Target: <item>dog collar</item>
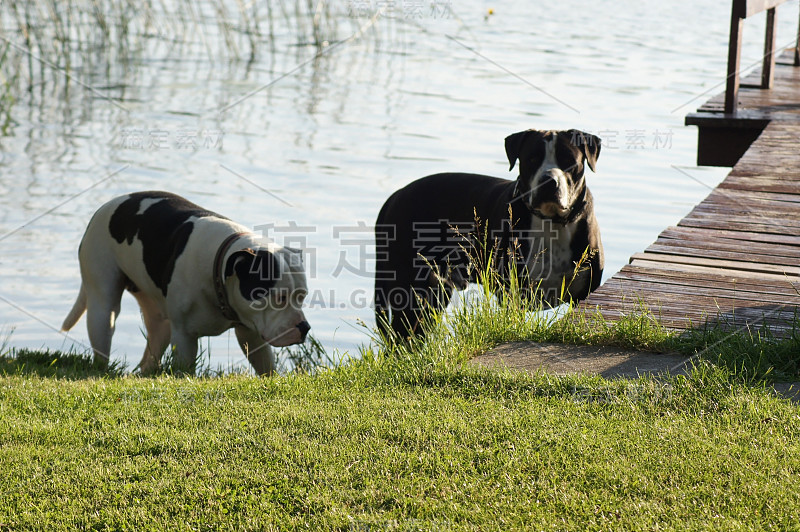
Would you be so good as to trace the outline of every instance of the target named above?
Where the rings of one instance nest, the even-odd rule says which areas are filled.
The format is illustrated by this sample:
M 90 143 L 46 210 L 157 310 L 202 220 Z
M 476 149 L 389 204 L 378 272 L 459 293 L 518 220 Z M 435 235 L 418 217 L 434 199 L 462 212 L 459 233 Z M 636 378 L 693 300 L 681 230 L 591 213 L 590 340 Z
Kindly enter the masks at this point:
M 526 208 L 531 215 L 542 220 L 548 220 L 556 224 L 563 225 L 567 225 L 576 221 L 581 215 L 586 207 L 587 199 L 587 190 L 585 186 L 580 199 L 572 207 L 566 216 L 555 216 L 551 217 L 545 216 L 535 210 L 530 208 L 527 203 L 523 202 Z
M 235 311 L 230 305 L 224 285 L 224 280 L 222 274 L 222 263 L 226 254 L 236 239 L 248 233 L 239 232 L 230 235 L 224 240 L 217 251 L 214 261 L 213 274 L 214 286 L 218 307 L 224 317 L 236 323 L 240 323 L 238 316 Z

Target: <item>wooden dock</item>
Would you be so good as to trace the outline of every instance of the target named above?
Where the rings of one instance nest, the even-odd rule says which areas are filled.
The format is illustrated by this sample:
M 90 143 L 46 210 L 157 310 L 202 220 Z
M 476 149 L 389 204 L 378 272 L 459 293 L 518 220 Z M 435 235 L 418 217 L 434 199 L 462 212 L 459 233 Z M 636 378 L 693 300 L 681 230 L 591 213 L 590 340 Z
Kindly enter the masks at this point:
M 787 333 L 800 307 L 800 67 L 795 67 L 793 48 L 774 64 L 772 89 L 765 89 L 749 82 L 762 79 L 761 72 L 746 78 L 738 91 L 738 108 L 732 113 L 725 113 L 725 94 L 715 97 L 686 119 L 687 123 L 700 126 L 699 159 L 724 155 L 738 159 L 729 175 L 676 226 L 665 229 L 651 246 L 631 257 L 630 263 L 609 279 L 582 304 L 582 308 L 597 309 L 609 320 L 647 309 L 667 328 L 679 330 L 708 323 L 718 323 L 728 328 L 769 329 L 780 336 Z M 729 153 L 746 144 L 743 153 Z M 740 143 L 729 143 L 738 133 Z

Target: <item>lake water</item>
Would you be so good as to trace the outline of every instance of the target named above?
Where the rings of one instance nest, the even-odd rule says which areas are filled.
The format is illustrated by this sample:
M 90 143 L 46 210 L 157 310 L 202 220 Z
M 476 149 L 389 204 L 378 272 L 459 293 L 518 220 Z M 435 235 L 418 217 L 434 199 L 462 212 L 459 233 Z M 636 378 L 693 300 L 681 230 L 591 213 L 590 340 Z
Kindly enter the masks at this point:
M 104 16 L 91 15 L 93 2 L 68 3 L 54 16 L 43 0 L 0 5 L 0 55 L 6 53 L 0 72 L 0 325 L 11 346 L 84 350 L 88 343 L 83 319 L 66 338 L 57 331 L 79 289 L 77 246 L 94 209 L 114 196 L 143 189 L 166 189 L 263 232 L 283 244 L 305 248 L 310 288 L 307 313 L 315 337 L 331 352 L 354 354 L 372 324 L 372 224 L 383 201 L 393 191 L 418 177 L 441 171 L 465 171 L 510 177 L 502 141 L 508 134 L 528 128 L 579 128 L 599 135 L 604 142 L 596 174 L 589 175 L 606 252 L 606 278 L 688 212 L 728 170 L 695 167 L 696 129 L 683 126 L 683 116 L 723 88 L 730 10 L 730 0 L 581 2 L 487 1 L 482 0 L 290 2 L 207 2 L 199 0 L 144 2 L 135 11 L 119 0 L 102 1 Z M 113 358 L 135 365 L 144 346 L 141 320 L 133 298 L 125 296 L 113 344 Z M 245 364 L 232 335 L 202 341 L 213 365 L 234 366 Z M 763 44 L 763 16 L 746 22 L 744 66 L 758 62 Z M 797 5 L 779 8 L 779 45 L 790 45 L 797 27 Z M 25 19 L 32 21 L 27 40 L 18 29 Z

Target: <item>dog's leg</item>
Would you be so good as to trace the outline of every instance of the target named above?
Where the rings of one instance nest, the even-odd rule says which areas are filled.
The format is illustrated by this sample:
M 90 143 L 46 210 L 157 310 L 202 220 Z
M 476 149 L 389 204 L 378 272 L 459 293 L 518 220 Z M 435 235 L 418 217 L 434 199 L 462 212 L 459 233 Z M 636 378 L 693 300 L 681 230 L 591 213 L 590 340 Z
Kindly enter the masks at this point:
M 376 280 L 374 292 L 375 320 L 378 333 L 383 337 L 387 337 L 389 333 L 388 329 L 390 325 L 389 320 L 389 307 L 386 295 L 389 291 L 387 284 Z
M 115 323 L 120 311 L 120 305 L 123 288 L 122 283 L 109 283 L 105 286 L 96 286 L 90 285 L 86 286 L 87 308 L 87 327 L 89 338 L 94 354 L 94 363 L 100 367 L 107 368 L 109 362 L 112 337 L 115 329 Z
M 392 329 L 397 336 L 402 339 L 421 333 L 419 316 L 417 312 L 412 309 L 392 310 L 391 323 Z
M 270 345 L 262 339 L 257 332 L 242 326 L 236 326 L 235 331 L 236 337 L 243 352 L 258 375 L 272 375 L 274 371 L 275 359 Z
M 138 366 L 140 371 L 143 375 L 152 374 L 159 368 L 162 356 L 170 341 L 171 329 L 169 320 L 164 317 L 155 302 L 150 298 L 140 292 L 137 292 L 133 294 L 139 304 L 147 333 L 147 343 L 141 360 Z
M 395 301 L 402 304 L 397 308 L 393 308 L 391 322 L 392 328 L 399 338 L 403 339 L 409 337 L 424 335 L 423 323 L 430 315 L 430 311 L 435 304 L 433 294 L 427 285 L 417 286 L 412 286 L 395 289 L 394 294 L 400 294 Z
M 177 321 L 172 323 L 171 332 L 171 343 L 175 348 L 175 354 L 173 360 L 173 372 L 193 374 L 196 368 L 196 361 L 198 346 L 198 337 L 174 326 Z

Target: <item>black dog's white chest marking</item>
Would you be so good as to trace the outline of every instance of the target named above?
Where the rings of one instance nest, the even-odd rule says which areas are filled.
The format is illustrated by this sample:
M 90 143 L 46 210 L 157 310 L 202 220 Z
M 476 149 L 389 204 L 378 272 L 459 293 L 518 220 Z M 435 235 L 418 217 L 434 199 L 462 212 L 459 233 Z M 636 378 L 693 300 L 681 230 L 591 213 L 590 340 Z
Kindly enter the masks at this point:
M 534 284 L 538 286 L 543 293 L 551 293 L 560 290 L 563 278 L 572 274 L 576 266 L 573 257 L 572 245 L 574 236 L 577 231 L 576 224 L 561 225 L 532 216 L 529 240 L 531 247 L 525 262 L 527 269 L 528 276 Z

